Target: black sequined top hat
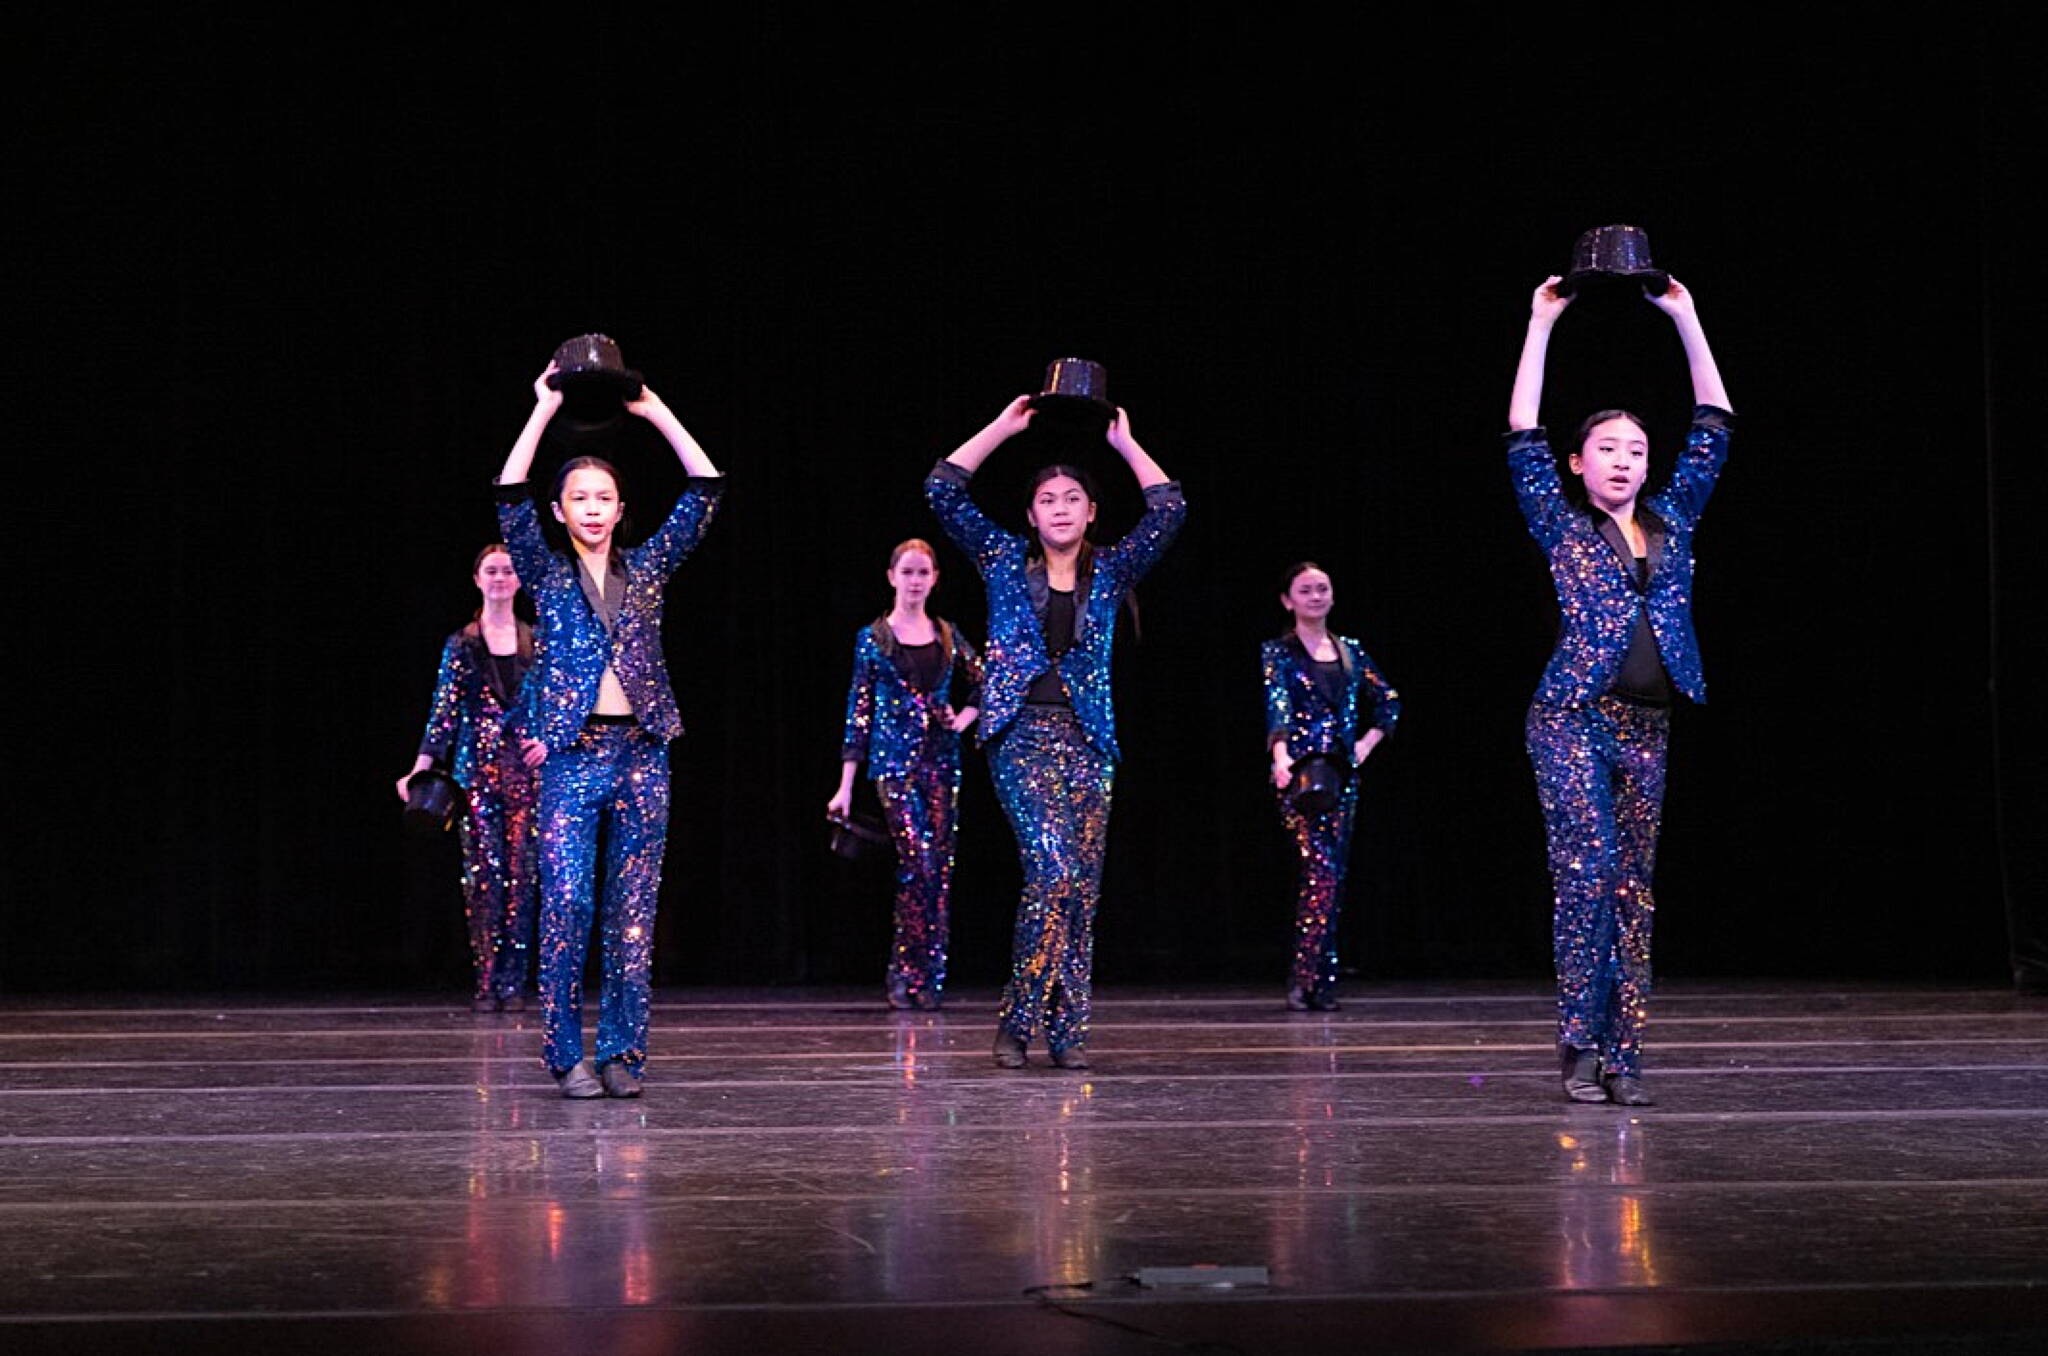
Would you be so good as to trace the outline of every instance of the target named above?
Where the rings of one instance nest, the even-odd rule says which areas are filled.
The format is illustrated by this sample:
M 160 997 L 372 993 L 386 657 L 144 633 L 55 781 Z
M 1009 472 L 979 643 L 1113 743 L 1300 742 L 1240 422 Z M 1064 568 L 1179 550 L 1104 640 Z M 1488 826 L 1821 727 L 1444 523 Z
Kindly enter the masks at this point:
M 409 831 L 423 835 L 431 835 L 444 832 L 452 826 L 465 807 L 466 796 L 461 786 L 446 772 L 430 766 L 412 775 L 406 783 L 407 798 L 402 820 Z
M 1107 397 L 1107 373 L 1102 365 L 1085 359 L 1068 357 L 1054 360 L 1047 367 L 1043 388 L 1031 401 L 1032 408 L 1048 413 L 1077 420 L 1114 419 L 1115 407 Z
M 637 398 L 643 388 L 642 374 L 625 366 L 618 344 L 606 335 L 593 333 L 576 336 L 559 345 L 553 357 L 558 370 L 548 377 L 548 385 L 564 395 L 563 412 L 572 425 L 586 431 L 610 425 L 623 416 L 623 403 Z
M 1638 285 L 1649 295 L 1662 295 L 1670 286 L 1670 275 L 1653 265 L 1646 231 L 1631 225 L 1609 225 L 1586 231 L 1576 241 L 1570 268 L 1555 290 L 1561 295 L 1570 296 L 1590 284 L 1626 282 Z
M 858 859 L 871 848 L 890 842 L 890 837 L 880 818 L 871 814 L 857 812 L 845 819 L 832 819 L 829 846 L 833 853 L 847 859 Z
M 1295 762 L 1288 792 L 1289 798 L 1300 813 L 1312 816 L 1325 814 L 1336 808 L 1341 796 L 1347 773 L 1330 755 L 1313 754 Z

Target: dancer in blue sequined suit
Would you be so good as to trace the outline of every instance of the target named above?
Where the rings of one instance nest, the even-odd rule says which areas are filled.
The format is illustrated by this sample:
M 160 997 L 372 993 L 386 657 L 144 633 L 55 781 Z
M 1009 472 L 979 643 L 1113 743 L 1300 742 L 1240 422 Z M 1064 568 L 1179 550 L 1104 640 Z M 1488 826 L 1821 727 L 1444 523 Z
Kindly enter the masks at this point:
M 1132 532 L 1115 545 L 1097 549 L 1086 538 L 1097 507 L 1081 472 L 1065 466 L 1044 467 L 1036 477 L 1027 516 L 1031 539 L 1002 530 L 974 504 L 970 477 L 997 447 L 1029 426 L 1034 414 L 1029 397 L 1017 397 L 999 416 L 936 466 L 925 483 L 927 498 L 953 540 L 973 557 L 986 585 L 989 617 L 980 732 L 1000 800 L 1017 839 L 1025 878 L 1013 938 L 1013 967 L 1002 1001 L 993 1057 L 1001 1067 L 1023 1067 L 1028 1041 L 1042 1033 L 1054 1063 L 1068 1069 L 1084 1068 L 1092 983 L 1092 925 L 1099 893 L 1115 765 L 1119 757 L 1110 688 L 1112 646 L 1119 607 L 1175 536 L 1186 514 L 1181 489 L 1134 440 L 1126 414 L 1118 409 L 1106 436 L 1143 487 L 1147 510 Z
M 409 777 L 437 764 L 445 765 L 466 794 L 458 829 L 463 866 L 461 879 L 474 972 L 473 1009 L 479 1013 L 523 1008 L 536 913 L 535 782 L 504 726 L 534 655 L 532 629 L 514 614 L 512 605 L 520 584 L 511 556 L 503 544 L 492 544 L 477 554 L 473 576 L 483 602 L 472 621 L 446 639 L 428 719 L 413 769 L 397 783 L 400 799 L 406 799 Z
M 572 550 L 562 555 L 547 547 L 526 479 L 543 433 L 563 400 L 547 383 L 553 363 L 535 384 L 536 406 L 498 477 L 499 518 L 506 540 L 539 614 L 536 661 L 515 716 L 526 761 L 540 768 L 540 989 L 546 1030 L 544 1058 L 566 1097 L 637 1096 L 646 1054 L 652 941 L 669 809 L 668 743 L 683 731 L 665 667 L 661 631 L 664 585 L 698 543 L 716 510 L 724 482 L 713 463 L 658 396 L 645 388 L 624 407 L 653 426 L 673 448 L 690 480 L 663 524 L 643 544 L 621 549 L 612 538 L 624 508 L 615 471 L 597 458 L 579 457 L 562 467 L 551 510 L 566 526 Z M 603 982 L 594 1066 L 583 1054 L 581 981 L 598 897 L 596 851 L 601 828 L 606 836 L 601 919 Z
M 1622 410 L 1591 415 L 1569 445 L 1569 468 L 1584 487 L 1586 504 L 1578 507 L 1566 495 L 1539 414 L 1549 333 L 1569 303 L 1552 276 L 1536 290 L 1510 406 L 1507 453 L 1515 490 L 1530 532 L 1547 557 L 1562 616 L 1559 637 L 1528 714 L 1526 733 L 1545 821 L 1555 898 L 1554 945 L 1559 987 L 1559 1054 L 1568 1098 L 1643 1106 L 1652 1100 L 1640 1077 L 1640 1045 L 1651 981 L 1652 881 L 1663 794 L 1670 705 L 1676 695 L 1704 702 L 1705 690 L 1691 615 L 1694 530 L 1725 462 L 1733 415 L 1690 293 L 1676 281 L 1649 301 L 1672 318 L 1688 358 L 1696 406 L 1688 441 L 1667 487 L 1646 497 L 1647 439 L 1641 420 Z
M 887 576 L 895 595 L 891 610 L 857 632 L 844 726 L 840 785 L 826 808 L 829 817 L 842 822 L 850 815 L 854 775 L 864 761 L 879 796 L 899 860 L 893 941 L 884 989 L 891 1008 L 938 1009 L 942 1002 L 948 951 L 948 900 L 953 867 L 961 770 L 959 734 L 976 719 L 981 662 L 973 647 L 951 624 L 927 612 L 927 601 L 938 580 L 935 552 L 928 542 L 911 538 L 892 550 Z M 956 672 L 963 679 L 967 696 L 956 710 L 951 701 Z
M 1288 632 L 1262 645 L 1267 740 L 1280 815 L 1300 857 L 1295 920 L 1295 946 L 1287 1002 L 1292 1010 L 1337 1010 L 1337 929 L 1358 794 L 1357 770 L 1399 721 L 1400 697 L 1356 640 L 1329 632 L 1327 618 L 1335 596 L 1329 575 L 1313 562 L 1301 562 L 1288 570 L 1281 600 L 1295 620 Z M 1335 806 L 1320 812 L 1302 804 L 1291 789 L 1298 761 L 1322 758 L 1341 779 Z

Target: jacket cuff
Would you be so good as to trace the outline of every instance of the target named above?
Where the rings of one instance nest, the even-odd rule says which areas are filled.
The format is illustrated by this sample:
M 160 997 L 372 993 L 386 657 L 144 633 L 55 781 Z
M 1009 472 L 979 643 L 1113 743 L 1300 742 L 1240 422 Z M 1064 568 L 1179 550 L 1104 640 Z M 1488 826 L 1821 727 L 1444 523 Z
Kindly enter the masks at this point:
M 1175 504 L 1185 501 L 1181 484 L 1178 480 L 1172 480 L 1144 488 L 1143 495 L 1148 508 Z
M 713 476 L 691 476 L 687 478 L 687 488 L 715 498 L 723 493 L 727 482 L 726 475 L 720 474 Z
M 933 469 L 929 478 L 946 480 L 963 487 L 970 483 L 973 473 L 953 462 L 942 458 Z
M 1508 431 L 1504 436 L 1506 450 L 1510 455 L 1540 446 L 1548 450 L 1547 430 L 1541 425 L 1530 429 Z
M 499 503 L 516 503 L 529 498 L 531 494 L 531 484 L 525 481 L 506 483 L 493 480 L 494 500 Z
M 1730 431 L 1737 416 L 1732 411 L 1708 404 L 1695 405 L 1692 421 L 1694 426 L 1703 426 Z

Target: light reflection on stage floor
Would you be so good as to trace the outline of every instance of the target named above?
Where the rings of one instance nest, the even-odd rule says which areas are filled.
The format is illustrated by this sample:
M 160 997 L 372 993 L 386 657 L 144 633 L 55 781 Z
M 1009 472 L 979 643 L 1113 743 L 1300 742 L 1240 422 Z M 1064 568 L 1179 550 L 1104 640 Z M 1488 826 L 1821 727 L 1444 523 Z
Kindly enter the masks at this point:
M 1118 1352 L 1160 1349 L 1131 1328 L 1248 1351 L 1766 1344 L 1861 1338 L 1883 1349 L 2034 1350 L 2048 1327 L 2048 1008 L 1989 990 L 1692 984 L 1660 993 L 1648 1041 L 1654 1109 L 1572 1106 L 1556 1089 L 1547 999 L 1537 986 L 1355 986 L 1340 1014 L 1291 1014 L 1263 990 L 1111 990 L 1099 998 L 1089 1073 L 991 1067 L 992 994 L 971 992 L 940 1013 L 890 1013 L 864 993 L 678 991 L 657 1002 L 647 1096 L 637 1101 L 564 1102 L 538 1067 L 535 1013 L 489 1017 L 419 999 L 14 1001 L 0 1008 L 13 1037 L 0 1064 L 0 1347 L 12 1352 L 297 1347 L 303 1356 L 371 1344 L 395 1351 L 717 1350 Z M 1140 1289 L 1126 1279 L 1143 1268 L 1205 1263 L 1267 1266 L 1269 1288 L 1226 1292 Z

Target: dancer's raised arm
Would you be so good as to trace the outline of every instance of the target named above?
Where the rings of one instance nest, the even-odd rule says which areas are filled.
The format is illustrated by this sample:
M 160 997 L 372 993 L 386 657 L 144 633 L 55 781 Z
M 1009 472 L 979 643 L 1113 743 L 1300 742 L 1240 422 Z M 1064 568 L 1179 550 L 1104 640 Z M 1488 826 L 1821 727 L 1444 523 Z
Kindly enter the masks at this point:
M 1132 434 L 1127 413 L 1122 407 L 1118 407 L 1106 433 L 1106 441 L 1121 456 L 1137 478 L 1140 488 L 1145 489 L 1168 482 L 1171 478 L 1145 451 Z
M 974 434 L 945 459 L 971 475 L 1003 443 L 1028 427 L 1036 411 L 1031 404 L 1032 396 L 1020 395 L 1011 401 L 995 419 Z
M 1571 297 L 1558 294 L 1557 285 L 1563 280 L 1557 275 L 1551 275 L 1533 293 L 1527 330 L 1510 400 L 1508 426 L 1516 432 L 1541 427 L 1540 410 L 1549 337 L 1556 320 L 1571 303 Z
M 1693 294 L 1674 277 L 1663 295 L 1651 296 L 1647 300 L 1671 318 L 1677 329 L 1688 360 L 1695 404 L 1712 406 L 1732 413 L 1733 409 L 1698 316 Z
M 527 480 L 542 437 L 548 425 L 563 403 L 563 393 L 549 386 L 548 380 L 558 369 L 557 364 L 552 361 L 534 383 L 536 405 L 509 452 L 497 480 L 500 485 L 520 484 Z
M 666 404 L 649 388 L 643 385 L 639 396 L 625 404 L 625 409 L 653 426 L 674 450 L 686 474 L 694 478 L 715 478 L 722 475 L 700 445 Z

